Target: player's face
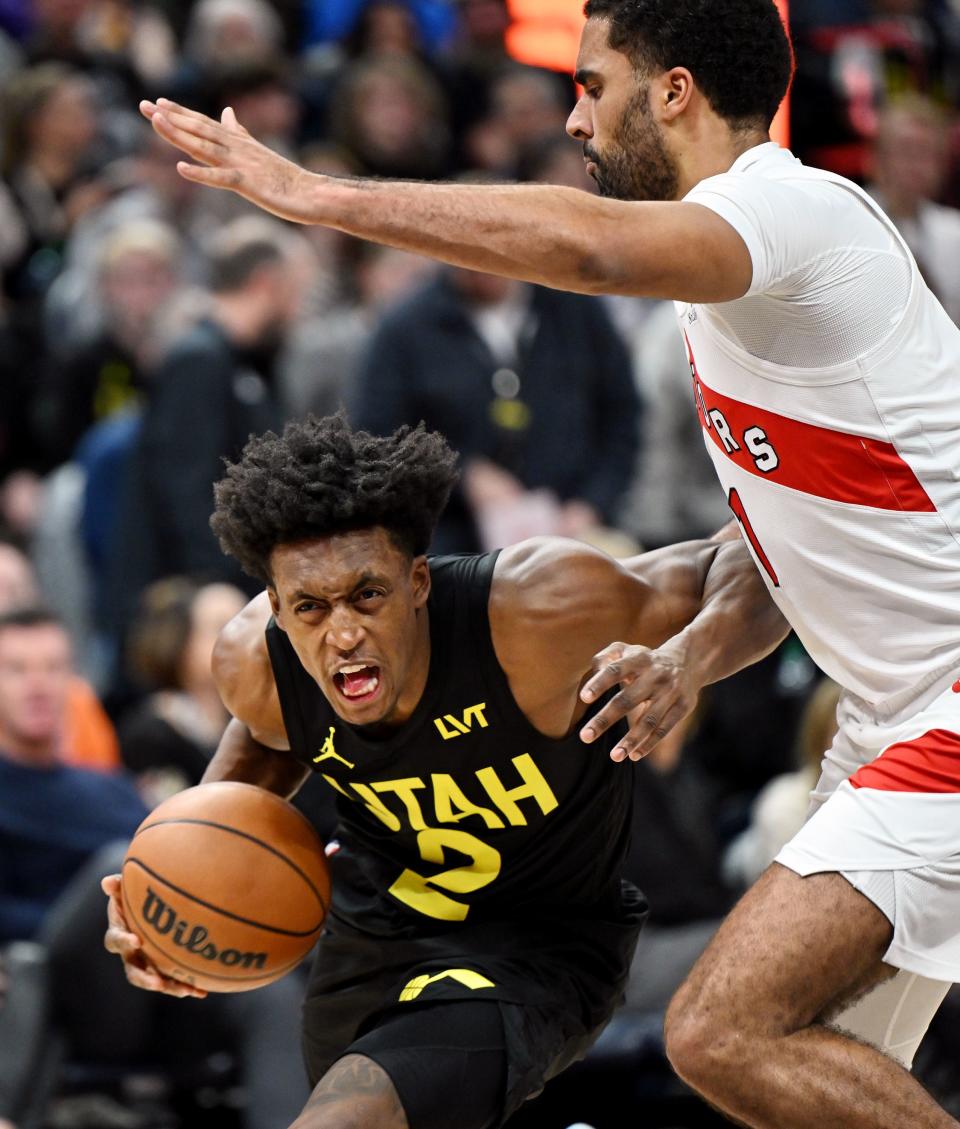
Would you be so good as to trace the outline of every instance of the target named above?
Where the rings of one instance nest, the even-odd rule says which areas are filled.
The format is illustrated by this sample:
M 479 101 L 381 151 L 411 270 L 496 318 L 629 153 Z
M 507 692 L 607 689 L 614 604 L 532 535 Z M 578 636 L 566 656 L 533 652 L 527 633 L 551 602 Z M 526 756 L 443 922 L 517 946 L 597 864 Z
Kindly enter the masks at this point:
M 675 198 L 679 182 L 677 162 L 667 148 L 662 130 L 651 111 L 649 83 L 640 81 L 634 66 L 626 55 L 608 46 L 608 21 L 594 16 L 585 24 L 577 66 L 577 78 L 584 89 L 567 123 L 567 132 L 582 144 L 587 170 L 596 182 L 601 195 L 624 200 L 665 200 Z
M 45 759 L 61 737 L 65 720 L 71 670 L 71 657 L 69 640 L 64 630 L 56 624 L 40 624 L 26 627 L 9 626 L 0 631 L 0 742 L 10 751 L 30 756 L 35 753 Z
M 373 528 L 277 546 L 270 557 L 274 586 L 269 592 L 275 615 L 307 672 L 313 677 L 337 714 L 352 725 L 400 724 L 412 714 L 423 691 L 429 669 L 429 633 L 423 612 L 430 589 L 429 569 L 424 556 L 412 560 L 396 547 L 383 527 Z

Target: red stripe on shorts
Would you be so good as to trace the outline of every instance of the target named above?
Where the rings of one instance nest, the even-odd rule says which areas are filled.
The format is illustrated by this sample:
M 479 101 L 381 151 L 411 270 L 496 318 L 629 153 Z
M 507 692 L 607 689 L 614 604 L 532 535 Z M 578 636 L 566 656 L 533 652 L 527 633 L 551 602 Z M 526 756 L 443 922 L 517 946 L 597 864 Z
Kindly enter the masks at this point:
M 887 791 L 921 793 L 943 793 L 960 792 L 960 734 L 941 729 L 933 729 L 915 740 L 891 745 L 874 761 L 860 768 L 849 779 L 854 788 L 867 788 Z

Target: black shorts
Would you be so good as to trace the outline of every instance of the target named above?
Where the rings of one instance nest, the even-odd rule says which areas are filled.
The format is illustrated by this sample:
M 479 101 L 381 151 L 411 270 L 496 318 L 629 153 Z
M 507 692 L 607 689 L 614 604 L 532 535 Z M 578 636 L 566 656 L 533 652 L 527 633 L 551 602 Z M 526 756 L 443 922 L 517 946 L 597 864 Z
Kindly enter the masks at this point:
M 584 1055 L 620 1002 L 646 906 L 635 890 L 627 898 L 622 918 L 616 922 L 492 923 L 428 937 L 392 939 L 369 936 L 333 919 L 320 942 L 304 1009 L 304 1051 L 312 1086 L 343 1054 L 361 1053 L 376 1061 L 391 1076 L 412 1129 L 431 1129 L 454 1125 L 461 1129 L 495 1129 L 551 1078 Z

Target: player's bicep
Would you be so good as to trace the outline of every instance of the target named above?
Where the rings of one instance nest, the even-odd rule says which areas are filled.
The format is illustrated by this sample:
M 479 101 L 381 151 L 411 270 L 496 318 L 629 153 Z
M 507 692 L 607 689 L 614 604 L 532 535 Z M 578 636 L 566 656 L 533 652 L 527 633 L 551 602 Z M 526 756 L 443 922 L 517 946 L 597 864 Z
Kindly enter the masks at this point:
M 713 303 L 737 300 L 749 290 L 753 275 L 753 266 L 747 245 L 733 225 L 710 209 L 697 204 L 668 202 L 626 205 L 643 211 L 623 213 L 616 225 L 608 225 L 609 255 L 604 290 L 676 301 Z

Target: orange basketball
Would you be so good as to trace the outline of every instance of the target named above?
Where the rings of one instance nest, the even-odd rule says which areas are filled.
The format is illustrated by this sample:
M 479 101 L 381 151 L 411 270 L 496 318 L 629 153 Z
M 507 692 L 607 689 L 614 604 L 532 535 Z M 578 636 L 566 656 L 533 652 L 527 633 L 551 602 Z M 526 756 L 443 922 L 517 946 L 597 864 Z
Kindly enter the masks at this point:
M 285 799 L 247 783 L 218 782 L 190 788 L 161 803 L 137 829 L 122 866 L 123 907 L 130 929 L 142 939 L 144 952 L 164 974 L 213 992 L 239 992 L 275 981 L 298 964 L 317 940 L 330 902 L 330 882 L 322 842 L 307 819 Z

